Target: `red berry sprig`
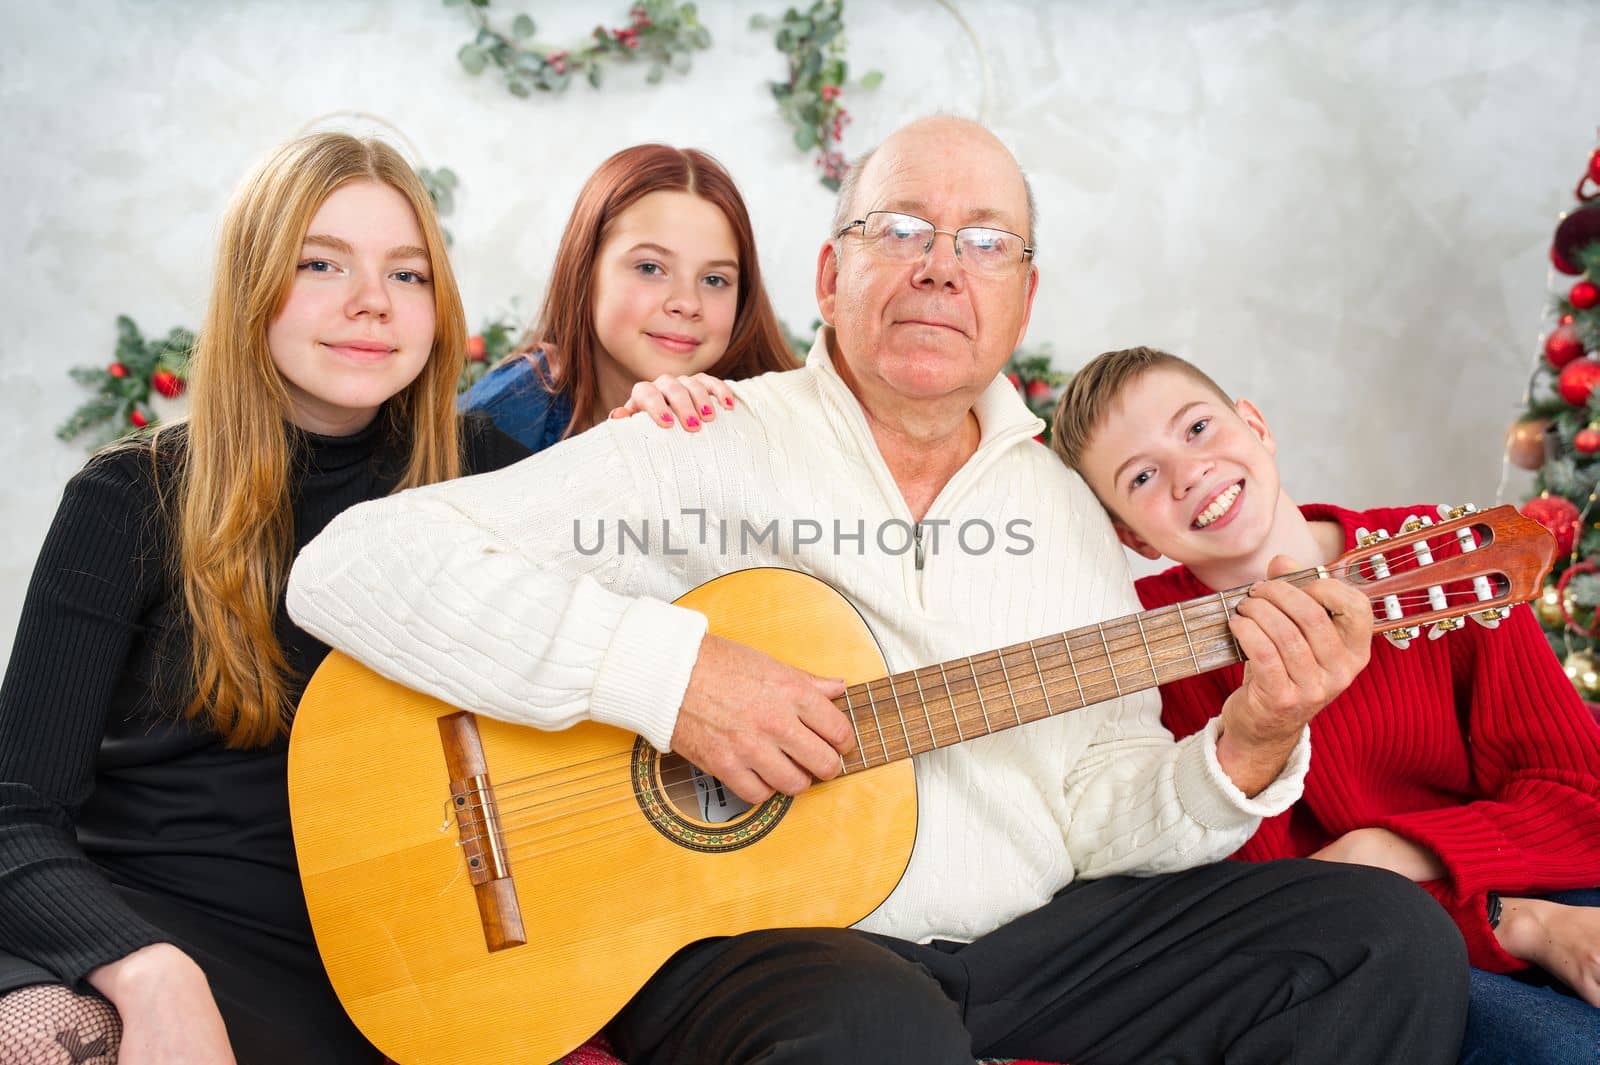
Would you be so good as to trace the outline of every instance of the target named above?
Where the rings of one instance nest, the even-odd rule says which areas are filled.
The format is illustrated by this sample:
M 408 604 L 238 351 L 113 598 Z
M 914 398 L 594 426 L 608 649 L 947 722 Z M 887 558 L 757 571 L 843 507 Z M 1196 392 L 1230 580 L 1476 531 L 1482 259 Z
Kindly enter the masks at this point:
M 158 419 L 149 405 L 153 394 L 173 399 L 182 394 L 194 334 L 177 327 L 161 338 L 144 338 L 131 318 L 120 315 L 117 320 L 117 340 L 113 361 L 97 366 L 77 366 L 68 371 L 72 378 L 91 392 L 89 397 L 57 429 L 57 436 L 66 441 L 89 433 L 91 449 L 133 431 L 155 425 Z

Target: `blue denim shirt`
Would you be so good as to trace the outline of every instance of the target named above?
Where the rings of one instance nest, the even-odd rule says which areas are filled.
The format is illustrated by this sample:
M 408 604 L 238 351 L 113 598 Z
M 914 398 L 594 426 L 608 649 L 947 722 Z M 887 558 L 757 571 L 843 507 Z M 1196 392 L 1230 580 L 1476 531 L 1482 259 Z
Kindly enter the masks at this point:
M 487 414 L 500 431 L 512 437 L 533 452 L 538 452 L 560 440 L 572 414 L 571 398 L 564 392 L 550 393 L 544 386 L 539 371 L 545 365 L 542 353 L 536 352 L 529 357 L 509 360 L 489 372 L 458 398 L 458 410 L 463 413 L 481 411 Z

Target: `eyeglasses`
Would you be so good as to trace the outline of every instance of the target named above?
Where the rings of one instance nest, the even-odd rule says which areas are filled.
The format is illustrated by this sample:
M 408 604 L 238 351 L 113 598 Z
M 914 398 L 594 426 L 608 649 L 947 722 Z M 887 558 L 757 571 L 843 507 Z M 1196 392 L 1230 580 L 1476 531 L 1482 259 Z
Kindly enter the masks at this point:
M 953 232 L 938 229 L 932 222 L 915 216 L 889 211 L 875 211 L 842 227 L 834 236 L 841 237 L 859 226 L 862 241 L 879 256 L 892 261 L 907 262 L 919 260 L 929 252 L 937 235 L 943 233 L 951 236 L 956 257 L 966 271 L 977 276 L 1004 277 L 1033 256 L 1034 250 L 1017 234 L 995 228 L 967 226 Z

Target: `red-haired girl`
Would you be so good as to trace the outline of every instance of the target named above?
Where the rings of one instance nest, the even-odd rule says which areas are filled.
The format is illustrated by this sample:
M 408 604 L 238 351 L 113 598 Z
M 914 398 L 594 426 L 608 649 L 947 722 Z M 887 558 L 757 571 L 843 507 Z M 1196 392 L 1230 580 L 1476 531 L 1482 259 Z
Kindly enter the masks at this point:
M 603 162 L 583 186 L 558 248 L 550 281 L 527 354 L 507 361 L 480 380 L 463 400 L 464 408 L 488 412 L 498 427 L 535 452 L 593 425 L 627 403 L 637 382 L 655 382 L 658 389 L 643 406 L 665 426 L 676 421 L 692 432 L 721 405 L 732 406 L 732 394 L 717 379 L 738 379 L 795 366 L 762 283 L 751 225 L 742 196 L 726 171 L 705 152 L 648 143 L 624 149 Z

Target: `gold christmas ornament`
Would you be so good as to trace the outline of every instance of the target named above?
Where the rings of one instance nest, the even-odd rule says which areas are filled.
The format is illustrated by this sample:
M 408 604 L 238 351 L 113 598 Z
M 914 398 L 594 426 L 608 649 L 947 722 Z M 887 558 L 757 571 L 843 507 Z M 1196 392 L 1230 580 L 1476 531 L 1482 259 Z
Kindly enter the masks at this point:
M 1560 629 L 1565 623 L 1561 593 L 1554 584 L 1546 584 L 1539 599 L 1535 604 L 1536 615 L 1541 625 L 1547 629 Z
M 1583 698 L 1591 700 L 1600 695 L 1600 664 L 1589 650 L 1577 650 L 1568 655 L 1563 664 L 1565 672 Z
M 1551 425 L 1548 418 L 1530 418 L 1515 422 L 1508 428 L 1505 444 L 1507 458 L 1515 465 L 1526 470 L 1537 470 L 1544 464 L 1546 457 L 1546 435 Z

